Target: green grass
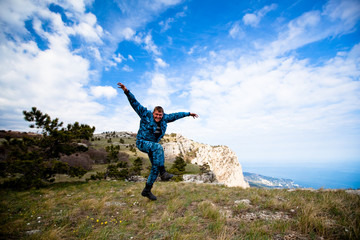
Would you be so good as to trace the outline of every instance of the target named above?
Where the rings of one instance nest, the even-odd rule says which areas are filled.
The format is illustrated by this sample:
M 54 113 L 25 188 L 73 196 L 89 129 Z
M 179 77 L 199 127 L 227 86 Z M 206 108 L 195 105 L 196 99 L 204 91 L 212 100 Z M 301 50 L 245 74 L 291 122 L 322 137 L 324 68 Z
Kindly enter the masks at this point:
M 333 192 L 320 191 L 314 192 L 299 190 L 291 192 L 286 190 L 272 189 L 274 190 L 252 188 L 248 189 L 230 188 L 218 185 L 165 182 L 156 182 L 152 191 L 159 199 L 153 202 L 139 195 L 145 184 L 119 181 L 95 181 L 93 182 L 76 182 L 58 183 L 44 189 L 23 191 L 0 190 L 0 209 L 1 213 L 0 224 L 0 239 L 142 239 L 304 239 L 316 239 L 320 237 L 327 239 L 360 239 L 360 196 L 349 194 L 341 190 Z M 235 202 L 235 200 L 250 199 L 250 205 Z
M 185 174 L 199 174 L 200 172 L 199 166 L 194 164 L 187 163 L 186 167 L 185 168 Z

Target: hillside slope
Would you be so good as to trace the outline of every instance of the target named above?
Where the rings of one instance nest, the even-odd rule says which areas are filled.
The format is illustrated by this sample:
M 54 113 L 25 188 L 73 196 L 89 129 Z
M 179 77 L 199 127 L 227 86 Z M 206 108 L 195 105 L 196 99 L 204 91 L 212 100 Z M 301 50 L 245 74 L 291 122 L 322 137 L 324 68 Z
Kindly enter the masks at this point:
M 246 188 L 250 186 L 254 187 L 277 188 L 298 188 L 299 186 L 289 179 L 282 179 L 269 177 L 253 173 L 243 173 L 242 168 L 235 153 L 225 146 L 212 146 L 196 142 L 185 137 L 180 134 L 173 133 L 169 134 L 166 134 L 160 143 L 164 146 L 165 162 L 168 166 L 172 164 L 177 156 L 182 156 L 187 162 L 201 166 L 201 165 L 208 164 L 210 168 L 215 174 L 220 183 L 222 183 L 228 186 L 237 186 Z M 97 141 L 93 142 L 94 146 L 104 147 L 110 144 L 107 140 L 111 139 L 111 144 L 118 145 L 122 146 L 121 151 L 125 151 L 133 158 L 140 156 L 147 159 L 147 155 L 137 150 L 134 156 L 134 152 L 123 150 L 130 145 L 135 146 L 136 138 L 136 134 L 131 132 L 107 132 L 109 133 L 95 134 L 94 137 L 104 139 L 101 141 Z M 124 139 L 123 143 L 119 142 Z M 145 164 L 147 165 L 147 160 Z
M 156 183 L 153 191 L 159 200 L 154 202 L 139 196 L 144 184 L 119 181 L 96 181 L 87 183 L 69 183 L 55 184 L 48 188 L 20 192 L 0 190 L 0 239 L 102 239 L 106 240 L 133 239 L 240 239 L 360 239 L 360 195 L 346 193 L 344 190 L 332 191 L 314 191 L 275 189 L 243 188 L 231 188 L 217 185 L 164 182 Z

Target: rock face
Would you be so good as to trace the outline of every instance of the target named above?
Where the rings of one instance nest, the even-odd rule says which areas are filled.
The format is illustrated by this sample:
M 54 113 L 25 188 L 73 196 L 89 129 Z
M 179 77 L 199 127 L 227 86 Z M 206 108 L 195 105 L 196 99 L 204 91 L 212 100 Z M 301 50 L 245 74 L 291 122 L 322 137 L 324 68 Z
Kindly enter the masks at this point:
M 244 179 L 242 168 L 235 153 L 231 149 L 226 146 L 212 146 L 195 142 L 184 137 L 179 134 L 171 134 L 170 136 L 165 138 L 162 144 L 164 148 L 165 159 L 169 160 L 173 159 L 180 154 L 187 160 L 190 160 L 192 164 L 203 165 L 207 164 L 215 175 L 218 182 L 230 187 L 237 187 L 248 188 L 249 184 Z
M 235 153 L 231 149 L 226 146 L 220 146 L 214 147 L 209 145 L 205 145 L 200 147 L 196 153 L 196 157 L 191 162 L 199 165 L 203 165 L 207 164 L 210 166 L 210 170 L 214 172 L 218 181 L 230 187 L 239 187 L 246 188 L 250 186 L 244 179 L 242 168 Z
M 195 142 L 191 140 L 186 138 L 179 134 L 172 134 L 164 137 L 162 144 L 164 151 L 165 159 L 171 161 L 176 158 L 177 155 L 188 156 L 192 154 L 201 144 Z

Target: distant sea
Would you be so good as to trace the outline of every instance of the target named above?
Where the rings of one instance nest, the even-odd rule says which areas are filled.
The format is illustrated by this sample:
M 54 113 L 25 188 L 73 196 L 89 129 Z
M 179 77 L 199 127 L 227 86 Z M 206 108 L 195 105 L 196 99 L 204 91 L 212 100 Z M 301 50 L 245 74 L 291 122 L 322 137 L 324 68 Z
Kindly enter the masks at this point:
M 303 187 L 311 187 L 316 189 L 320 188 L 339 189 L 346 189 L 350 188 L 355 189 L 360 189 L 360 161 L 342 161 L 334 162 L 336 161 L 326 162 L 300 162 L 294 163 L 274 162 L 268 161 L 270 162 L 242 162 L 240 161 L 244 172 L 248 172 L 255 173 L 270 177 L 292 179 L 296 185 L 297 184 Z

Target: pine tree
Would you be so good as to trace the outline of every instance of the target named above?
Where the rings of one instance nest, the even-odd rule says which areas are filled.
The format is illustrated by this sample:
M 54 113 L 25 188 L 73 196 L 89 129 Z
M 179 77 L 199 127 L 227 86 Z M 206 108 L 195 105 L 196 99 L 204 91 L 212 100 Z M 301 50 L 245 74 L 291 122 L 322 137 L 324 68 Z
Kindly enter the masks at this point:
M 139 157 L 135 159 L 133 163 L 133 165 L 130 171 L 131 173 L 131 175 L 141 175 L 141 174 L 143 163 L 142 159 Z
M 181 156 L 177 156 L 170 170 L 172 171 L 169 171 L 175 174 L 180 175 L 184 174 L 186 165 L 187 165 L 183 158 Z
M 108 151 L 108 155 L 107 157 L 108 163 L 115 162 L 119 161 L 118 160 L 118 155 L 120 151 L 120 147 L 119 145 L 115 146 L 113 145 L 109 145 L 111 146 L 106 146 L 105 150 L 106 150 L 107 153 Z
M 57 118 L 51 119 L 49 115 L 45 114 L 33 107 L 31 112 L 23 111 L 25 121 L 31 122 L 30 128 L 36 128 L 40 130 L 42 135 L 38 137 L 24 137 L 21 140 L 17 139 L 6 138 L 5 146 L 10 152 L 4 162 L 0 163 L 0 175 L 10 177 L 11 180 L 6 181 L 3 186 L 7 187 L 22 188 L 40 187 L 50 182 L 54 181 L 55 174 L 66 174 L 72 177 L 82 177 L 86 172 L 84 168 L 70 166 L 69 164 L 59 161 L 61 155 L 70 155 L 77 152 L 83 152 L 88 150 L 86 146 L 77 143 L 81 140 L 90 140 L 96 128 L 77 123 L 69 124 L 66 128 L 62 127 L 63 123 Z

